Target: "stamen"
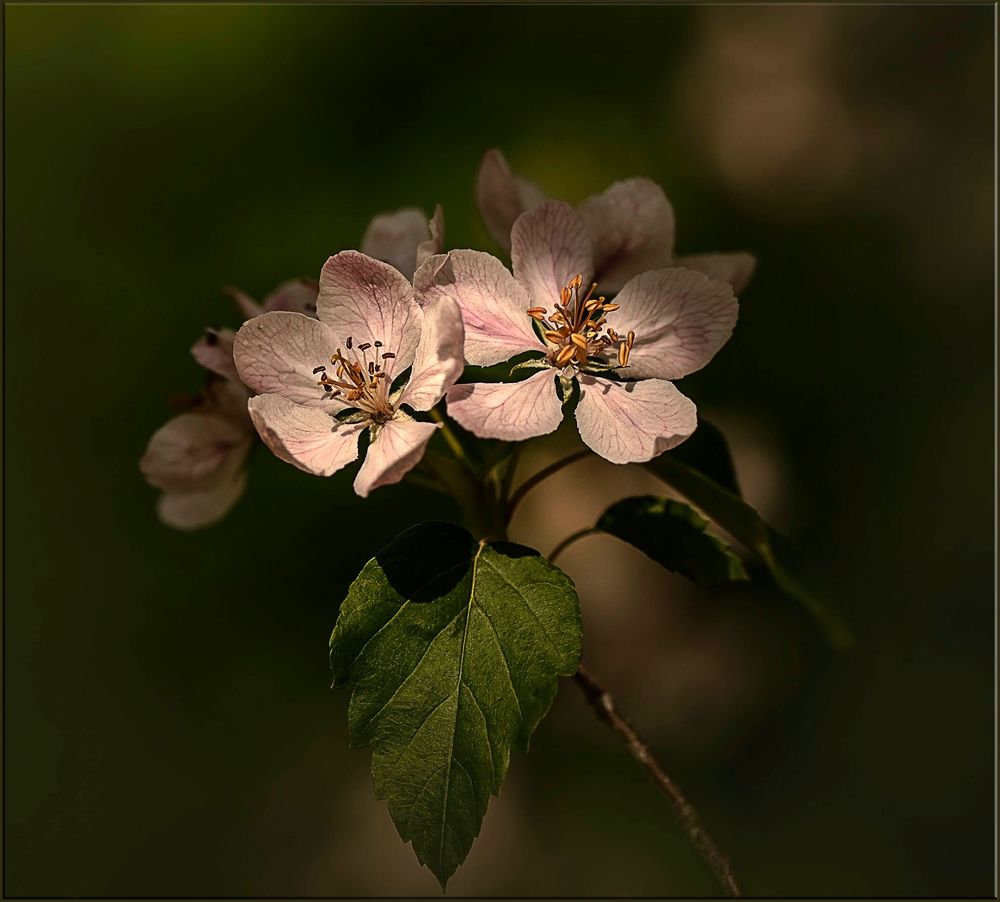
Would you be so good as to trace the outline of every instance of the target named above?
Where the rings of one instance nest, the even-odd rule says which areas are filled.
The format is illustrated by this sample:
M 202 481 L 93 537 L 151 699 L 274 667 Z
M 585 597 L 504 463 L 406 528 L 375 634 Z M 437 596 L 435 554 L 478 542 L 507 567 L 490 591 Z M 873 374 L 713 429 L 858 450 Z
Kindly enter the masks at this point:
M 372 346 L 371 343 L 366 342 L 358 346 L 358 349 L 363 352 L 367 350 Z
M 566 365 L 575 354 L 577 349 L 574 345 L 570 344 L 563 347 L 558 353 L 556 357 L 556 364 L 561 367 Z
M 376 340 L 374 342 L 374 346 L 377 348 L 381 348 L 383 345 L 382 341 Z
M 348 350 L 351 350 L 353 345 L 353 339 L 349 335 L 346 341 L 346 346 Z M 338 348 L 338 357 L 340 352 Z
M 578 348 L 586 350 L 588 343 L 584 336 L 578 333 L 572 333 L 569 337 L 571 342 Z
M 312 371 L 314 375 L 323 372 L 325 372 L 326 368 L 325 366 L 321 365 L 313 369 L 313 371 Z
M 396 356 L 396 354 L 392 352 L 386 352 L 381 355 L 383 360 L 390 359 L 394 359 Z

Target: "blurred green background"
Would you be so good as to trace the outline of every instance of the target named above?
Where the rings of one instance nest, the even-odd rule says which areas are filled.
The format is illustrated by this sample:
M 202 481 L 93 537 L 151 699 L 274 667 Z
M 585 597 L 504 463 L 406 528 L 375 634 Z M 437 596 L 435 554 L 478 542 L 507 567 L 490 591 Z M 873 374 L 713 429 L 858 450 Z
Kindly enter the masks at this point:
M 471 198 L 481 152 L 501 145 L 514 167 L 556 195 L 576 202 L 621 177 L 643 174 L 663 183 L 677 210 L 681 252 L 750 248 L 760 260 L 734 338 L 711 366 L 682 385 L 704 410 L 729 426 L 745 491 L 806 553 L 852 620 L 861 641 L 853 654 L 833 656 L 792 605 L 763 591 L 694 596 L 670 579 L 613 609 L 602 607 L 598 561 L 582 552 L 564 562 L 581 589 L 588 656 L 693 799 L 753 895 L 992 895 L 994 850 L 993 371 L 993 12 L 992 7 L 74 7 L 6 6 L 6 290 L 5 890 L 8 895 L 330 895 L 438 892 L 372 796 L 367 751 L 346 748 L 346 693 L 330 692 L 325 645 L 344 589 L 371 553 L 410 523 L 454 513 L 438 498 L 405 484 L 356 500 L 349 472 L 318 481 L 257 452 L 246 497 L 222 525 L 187 536 L 160 527 L 136 464 L 171 395 L 198 389 L 201 374 L 186 351 L 204 326 L 239 322 L 218 286 L 235 283 L 259 297 L 291 275 L 316 276 L 328 254 L 356 245 L 371 214 L 400 207 L 445 205 L 448 247 L 489 246 Z M 451 893 L 713 895 L 716 886 L 641 773 L 566 682 L 529 755 L 514 755 L 509 779 Z M 590 549 L 653 581 L 640 557 L 594 540 Z M 580 525 L 549 523 L 554 537 Z

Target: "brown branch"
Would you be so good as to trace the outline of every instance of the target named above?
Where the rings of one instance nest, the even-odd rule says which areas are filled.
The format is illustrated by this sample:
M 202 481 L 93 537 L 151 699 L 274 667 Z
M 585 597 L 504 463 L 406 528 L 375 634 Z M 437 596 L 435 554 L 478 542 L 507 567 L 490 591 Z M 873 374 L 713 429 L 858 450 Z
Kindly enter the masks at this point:
M 666 773 L 634 729 L 618 712 L 611 696 L 600 682 L 582 663 L 573 678 L 579 686 L 598 717 L 626 742 L 633 757 L 637 760 L 660 790 L 672 803 L 681 825 L 692 844 L 711 868 L 719 882 L 730 897 L 740 897 L 741 892 L 729 861 L 703 826 L 696 810 L 679 787 Z

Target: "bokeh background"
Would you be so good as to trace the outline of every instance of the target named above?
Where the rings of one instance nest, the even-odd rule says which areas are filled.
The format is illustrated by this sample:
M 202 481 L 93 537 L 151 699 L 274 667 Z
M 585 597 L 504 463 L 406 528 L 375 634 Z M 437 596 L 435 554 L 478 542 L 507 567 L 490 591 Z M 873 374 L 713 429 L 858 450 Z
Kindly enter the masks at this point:
M 765 590 L 698 593 L 608 537 L 581 541 L 562 561 L 581 589 L 587 658 L 695 801 L 753 895 L 992 895 L 994 870 L 993 349 L 993 7 L 548 7 L 6 6 L 6 312 L 5 887 L 7 895 L 251 895 L 437 894 L 436 882 L 401 843 L 369 784 L 367 751 L 346 748 L 346 693 L 330 691 L 325 646 L 344 589 L 372 552 L 412 522 L 455 514 L 442 499 L 405 484 L 356 500 L 349 473 L 318 481 L 257 452 L 246 496 L 226 522 L 195 535 L 162 528 L 136 464 L 171 395 L 198 390 L 201 377 L 187 350 L 204 326 L 239 323 L 218 286 L 235 283 L 259 297 L 291 275 L 316 276 L 327 255 L 357 243 L 372 213 L 443 203 L 449 246 L 490 246 L 471 199 L 480 154 L 493 145 L 550 193 L 576 202 L 621 177 L 643 174 L 662 182 L 676 207 L 681 252 L 749 248 L 760 260 L 733 341 L 683 389 L 729 433 L 746 496 L 803 549 L 861 638 L 852 654 L 833 655 L 794 605 Z M 714 895 L 713 881 L 638 768 L 566 681 L 528 756 L 516 756 L 452 894 Z M 514 537 L 545 550 L 620 495 L 653 487 L 641 472 L 580 463 L 539 491 L 514 524 Z M 573 442 L 571 431 L 528 447 L 524 474 Z

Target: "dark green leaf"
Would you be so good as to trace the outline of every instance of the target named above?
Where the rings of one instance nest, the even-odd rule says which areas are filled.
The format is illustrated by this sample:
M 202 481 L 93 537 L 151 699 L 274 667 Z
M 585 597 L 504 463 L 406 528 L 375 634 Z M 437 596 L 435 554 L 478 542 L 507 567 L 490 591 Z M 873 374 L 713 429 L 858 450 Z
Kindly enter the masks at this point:
M 714 425 L 699 416 L 697 429 L 690 438 L 668 453 L 676 459 L 697 470 L 737 496 L 741 495 L 736 477 L 735 470 L 727 442 L 722 432 Z
M 697 470 L 687 465 L 669 453 L 664 453 L 644 465 L 666 483 L 683 495 L 707 516 L 737 539 L 765 565 L 778 588 L 804 606 L 822 626 L 830 642 L 835 648 L 842 649 L 854 644 L 853 635 L 835 608 L 804 585 L 786 542 L 763 521 L 754 509 L 737 496 Z
M 666 568 L 689 578 L 699 585 L 708 586 L 749 579 L 742 562 L 724 543 L 703 531 L 709 523 L 686 504 L 654 496 L 640 496 L 623 499 L 608 508 L 597 522 L 596 528 L 629 543 Z
M 330 640 L 334 685 L 352 684 L 349 718 L 352 745 L 373 745 L 372 770 L 377 798 L 388 800 L 390 812 L 403 841 L 412 841 L 418 859 L 432 869 L 443 887 L 465 857 L 479 831 L 491 795 L 499 792 L 513 745 L 526 750 L 530 735 L 555 698 L 558 675 L 571 675 L 578 666 L 582 636 L 577 591 L 567 576 L 530 549 L 509 543 L 479 544 L 464 530 L 451 524 L 426 523 L 406 531 L 366 565 L 349 590 Z

